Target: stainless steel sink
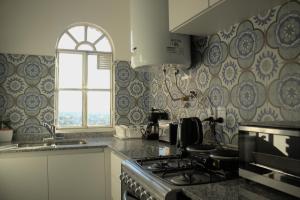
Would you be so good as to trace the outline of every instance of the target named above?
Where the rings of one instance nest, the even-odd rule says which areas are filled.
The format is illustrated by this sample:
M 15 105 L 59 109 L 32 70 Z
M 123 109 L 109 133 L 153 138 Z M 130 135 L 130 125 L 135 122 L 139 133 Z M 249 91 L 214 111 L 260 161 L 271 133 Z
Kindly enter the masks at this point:
M 21 148 L 28 147 L 48 147 L 52 145 L 51 143 L 43 142 L 30 142 L 26 143 L 19 143 L 18 142 L 17 147 Z
M 86 144 L 88 143 L 84 140 L 78 139 L 61 139 L 63 140 L 58 140 L 42 142 L 33 142 L 19 143 L 18 142 L 17 147 L 21 148 L 30 147 L 52 147 L 64 145 L 81 145 Z

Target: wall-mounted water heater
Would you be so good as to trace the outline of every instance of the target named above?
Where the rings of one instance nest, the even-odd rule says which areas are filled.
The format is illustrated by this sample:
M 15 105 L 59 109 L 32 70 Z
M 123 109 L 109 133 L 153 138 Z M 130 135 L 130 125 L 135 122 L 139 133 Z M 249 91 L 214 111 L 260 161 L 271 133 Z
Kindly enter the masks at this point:
M 161 67 L 162 64 L 174 64 L 184 69 L 189 68 L 191 63 L 190 52 L 190 39 L 188 35 L 169 33 L 168 10 L 168 0 L 130 0 L 131 43 L 131 64 L 133 68 L 140 69 L 146 69 L 152 67 Z

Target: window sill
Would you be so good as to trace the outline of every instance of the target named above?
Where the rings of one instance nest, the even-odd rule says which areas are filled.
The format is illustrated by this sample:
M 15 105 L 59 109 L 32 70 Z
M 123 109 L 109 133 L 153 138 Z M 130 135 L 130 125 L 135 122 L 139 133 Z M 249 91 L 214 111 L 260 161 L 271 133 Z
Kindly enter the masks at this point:
M 69 134 L 74 133 L 98 133 L 96 132 L 103 133 L 111 133 L 115 131 L 115 128 L 113 127 L 99 127 L 95 128 L 64 128 L 56 129 L 56 133 L 71 133 Z

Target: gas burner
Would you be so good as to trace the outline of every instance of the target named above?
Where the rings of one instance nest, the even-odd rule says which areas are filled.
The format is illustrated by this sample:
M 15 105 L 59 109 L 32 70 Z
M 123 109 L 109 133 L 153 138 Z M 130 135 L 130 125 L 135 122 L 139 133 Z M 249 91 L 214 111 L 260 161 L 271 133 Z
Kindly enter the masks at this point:
M 226 167 L 227 163 L 218 168 L 215 167 L 211 161 L 209 154 L 198 154 L 193 156 L 188 157 L 176 156 L 162 156 L 154 158 L 148 158 L 136 160 L 136 164 L 138 164 L 143 170 L 148 171 L 148 173 L 172 185 L 182 186 L 187 185 L 203 184 L 221 181 L 230 179 L 238 177 L 237 170 L 234 168 Z M 232 162 L 228 162 L 228 166 L 232 166 Z M 220 168 L 224 166 L 226 168 Z
M 160 162 L 154 163 L 146 167 L 146 169 L 153 171 L 168 169 L 173 167 L 175 166 L 172 166 L 173 163 L 166 161 L 162 161 Z
M 183 158 L 178 157 L 180 156 L 170 156 L 172 157 L 167 156 L 165 157 L 160 157 L 156 159 L 151 159 L 137 160 L 137 162 L 142 168 L 150 171 L 154 173 L 165 172 L 183 169 L 185 170 L 192 167 L 192 163 L 191 159 Z
M 182 186 L 185 185 L 191 185 L 205 183 L 209 182 L 210 179 L 209 176 L 203 176 L 203 174 L 196 174 L 193 172 L 185 172 L 181 174 L 170 179 L 170 182 L 176 185 Z

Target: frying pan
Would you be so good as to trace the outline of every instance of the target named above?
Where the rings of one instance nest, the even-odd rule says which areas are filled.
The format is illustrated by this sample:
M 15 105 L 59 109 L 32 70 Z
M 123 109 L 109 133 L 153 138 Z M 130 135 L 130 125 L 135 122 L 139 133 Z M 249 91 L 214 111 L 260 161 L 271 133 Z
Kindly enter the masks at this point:
M 227 149 L 217 149 L 219 150 L 210 153 L 210 158 L 217 160 L 238 160 L 239 158 L 239 152 L 237 150 Z
M 216 146 L 211 144 L 193 144 L 195 145 L 190 145 L 186 148 L 188 152 L 203 153 L 209 153 L 213 151 L 216 151 Z

